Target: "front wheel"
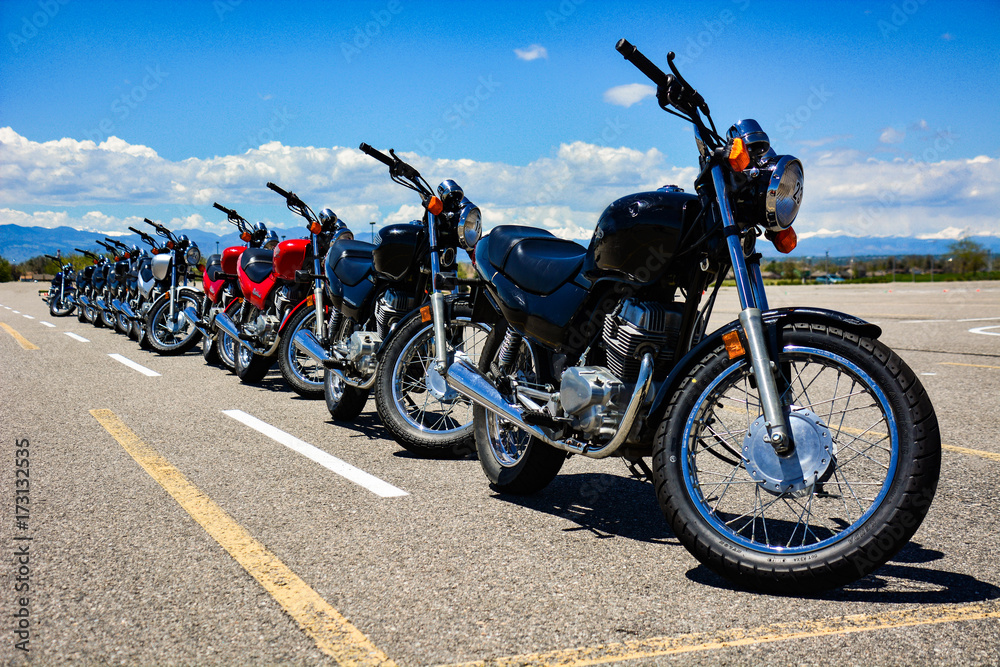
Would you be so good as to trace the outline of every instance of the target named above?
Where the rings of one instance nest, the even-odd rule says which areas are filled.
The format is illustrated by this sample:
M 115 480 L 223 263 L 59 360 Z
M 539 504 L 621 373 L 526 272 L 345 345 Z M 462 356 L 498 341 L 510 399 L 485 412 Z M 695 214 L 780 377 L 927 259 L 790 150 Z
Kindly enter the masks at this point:
M 278 364 L 283 377 L 294 391 L 305 398 L 321 398 L 324 394 L 324 367 L 295 346 L 292 340 L 295 334 L 302 330 L 311 330 L 315 328 L 316 316 L 315 307 L 303 306 L 286 324 L 281 336 L 278 352 Z
M 376 407 L 383 423 L 400 445 L 409 451 L 422 456 L 464 456 L 472 453 L 474 442 L 472 402 L 448 387 L 435 368 L 436 346 L 432 322 L 423 322 L 420 317 L 413 317 L 403 324 L 388 346 L 379 367 L 375 388 Z M 466 355 L 477 364 L 488 334 L 488 328 L 465 318 L 454 318 L 448 325 L 449 347 Z
M 70 315 L 76 307 L 71 304 L 67 304 L 61 294 L 56 293 L 56 295 L 50 297 L 49 304 L 50 314 L 55 317 L 61 317 Z
M 153 306 L 147 322 L 147 335 L 149 343 L 156 352 L 165 355 L 179 355 L 191 350 L 201 337 L 201 332 L 180 312 L 186 307 L 191 306 L 197 311 L 199 307 L 199 300 L 193 294 L 179 294 L 175 301 L 174 316 L 170 317 L 170 301 L 168 297 Z
M 783 329 L 777 379 L 794 444 L 792 455 L 778 457 L 769 442 L 750 365 L 745 356 L 731 359 L 722 345 L 705 356 L 686 377 L 672 400 L 653 447 L 653 470 L 659 504 L 678 538 L 697 559 L 715 572 L 745 586 L 777 594 L 808 594 L 846 584 L 876 570 L 908 542 L 925 516 L 936 489 L 940 466 L 940 440 L 934 408 L 912 370 L 882 343 L 818 325 L 797 324 Z
M 361 413 L 367 402 L 371 389 L 362 389 L 348 384 L 336 373 L 328 369 L 324 369 L 324 396 L 326 404 L 332 418 L 336 421 L 352 421 Z
M 267 357 L 255 353 L 243 345 L 236 343 L 234 371 L 243 383 L 251 384 L 255 384 L 259 382 L 264 378 L 274 362 L 274 356 Z

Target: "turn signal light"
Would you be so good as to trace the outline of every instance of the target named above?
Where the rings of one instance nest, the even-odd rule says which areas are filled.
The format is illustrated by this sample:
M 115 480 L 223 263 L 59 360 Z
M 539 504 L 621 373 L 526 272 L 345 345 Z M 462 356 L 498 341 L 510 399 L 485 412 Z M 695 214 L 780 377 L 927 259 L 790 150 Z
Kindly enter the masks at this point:
M 173 241 L 168 241 L 166 245 L 167 248 L 172 250 L 173 248 L 174 250 L 175 245 Z
M 310 232 L 315 235 L 321 234 L 322 230 L 322 225 L 318 222 L 312 222 L 309 227 Z
M 734 330 L 727 333 L 723 334 L 722 338 L 726 350 L 730 359 L 735 359 L 744 355 L 745 354 L 745 350 L 740 339 L 738 332 Z
M 306 304 L 309 308 L 315 305 L 315 295 L 309 295 L 306 300 Z
M 776 249 L 783 254 L 788 254 L 797 247 L 797 235 L 792 227 L 788 227 L 775 235 L 772 242 Z
M 431 214 L 436 215 L 440 214 L 443 210 L 443 203 L 437 196 L 432 196 L 426 205 L 426 208 Z
M 430 305 L 426 305 L 420 308 L 421 322 L 424 323 L 428 322 L 432 320 L 432 313 Z
M 736 171 L 741 172 L 749 166 L 750 162 L 750 158 L 742 138 L 737 137 L 732 140 L 728 160 L 731 167 Z

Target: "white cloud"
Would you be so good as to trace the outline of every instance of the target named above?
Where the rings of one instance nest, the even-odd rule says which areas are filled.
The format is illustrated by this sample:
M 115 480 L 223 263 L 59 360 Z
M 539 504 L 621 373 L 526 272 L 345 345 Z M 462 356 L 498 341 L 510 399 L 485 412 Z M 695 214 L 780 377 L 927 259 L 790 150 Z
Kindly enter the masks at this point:
M 905 131 L 899 131 L 892 127 L 885 127 L 883 130 L 879 138 L 879 142 L 887 144 L 899 144 L 905 139 Z
M 293 189 L 317 209 L 328 205 L 363 237 L 371 219 L 382 225 L 421 217 L 414 193 L 390 182 L 386 168 L 353 148 L 294 147 L 272 142 L 238 155 L 170 161 L 159 156 L 151 147 L 131 145 L 114 137 L 103 143 L 65 139 L 42 143 L 30 141 L 9 128 L 0 128 L 0 207 L 0 224 L 52 227 L 63 225 L 110 233 L 141 225 L 141 215 L 114 218 L 101 212 L 106 205 L 146 212 L 150 205 L 182 207 L 176 218 L 162 221 L 170 228 L 197 228 L 220 233 L 232 230 L 210 207 L 213 200 L 239 209 L 259 204 L 277 205 L 281 200 L 263 186 L 269 180 Z M 985 156 L 968 159 L 947 159 L 949 144 L 944 138 L 914 160 L 877 160 L 857 151 L 825 146 L 805 154 L 805 200 L 795 227 L 802 237 L 835 229 L 849 235 L 868 236 L 936 234 L 950 227 L 974 234 L 997 233 L 1000 204 L 1000 158 Z M 498 224 L 524 224 L 544 227 L 565 238 L 588 240 L 601 211 L 612 201 L 631 193 L 676 183 L 691 193 L 696 168 L 673 166 L 662 152 L 576 142 L 561 145 L 551 154 L 524 165 L 468 160 L 433 159 L 402 153 L 434 185 L 444 178 L 454 178 L 482 209 L 487 230 Z M 290 227 L 301 221 L 281 218 L 277 226 Z M 58 211 L 67 206 L 86 214 Z
M 514 49 L 514 52 L 519 59 L 527 61 L 531 61 L 542 58 L 547 59 L 548 57 L 547 49 L 545 47 L 538 44 L 533 44 L 524 49 Z
M 648 97 L 654 96 L 657 90 L 653 87 L 645 84 L 632 83 L 611 88 L 606 91 L 603 96 L 604 101 L 618 106 L 629 107 L 639 102 Z

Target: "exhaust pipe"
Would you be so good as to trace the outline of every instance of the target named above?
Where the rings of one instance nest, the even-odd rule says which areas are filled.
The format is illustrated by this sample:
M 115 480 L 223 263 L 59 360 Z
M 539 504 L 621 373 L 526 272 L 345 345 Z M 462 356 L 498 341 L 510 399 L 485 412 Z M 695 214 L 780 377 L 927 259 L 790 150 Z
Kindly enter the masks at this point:
M 207 338 L 212 338 L 211 334 L 200 324 L 200 319 L 193 306 L 188 306 L 179 313 L 187 320 Z
M 63 303 L 70 306 L 76 306 L 76 301 L 73 295 L 67 295 L 63 297 Z
M 104 311 L 108 310 L 108 309 L 105 304 L 103 298 L 97 298 L 95 302 L 95 305 L 99 310 Z
M 218 314 L 215 319 L 215 323 L 217 327 L 222 329 L 240 345 L 255 353 L 255 351 L 248 341 L 241 338 L 237 328 L 229 316 L 224 312 Z
M 495 413 L 501 418 L 514 423 L 531 435 L 558 449 L 592 458 L 605 458 L 615 453 L 627 439 L 652 382 L 653 362 L 652 356 L 648 353 L 643 356 L 636 387 L 630 399 L 617 432 L 609 442 L 595 449 L 590 444 L 570 438 L 559 440 L 550 437 L 539 427 L 525 423 L 522 408 L 507 402 L 492 383 L 476 368 L 464 354 L 456 353 L 455 360 L 448 369 L 446 375 L 448 384 L 477 404 Z
M 138 319 L 134 313 L 130 306 L 127 302 L 120 302 L 120 306 L 121 312 L 125 314 L 130 320 L 134 320 Z
M 92 306 L 89 298 L 86 294 L 80 294 L 78 300 L 83 306 L 88 308 Z
M 301 328 L 293 337 L 292 342 L 296 348 L 335 374 L 348 385 L 362 389 L 370 389 L 374 384 L 377 376 L 374 372 L 365 382 L 359 382 L 346 376 L 341 369 L 332 366 L 336 363 L 342 361 L 342 357 L 332 354 L 320 344 L 311 330 Z

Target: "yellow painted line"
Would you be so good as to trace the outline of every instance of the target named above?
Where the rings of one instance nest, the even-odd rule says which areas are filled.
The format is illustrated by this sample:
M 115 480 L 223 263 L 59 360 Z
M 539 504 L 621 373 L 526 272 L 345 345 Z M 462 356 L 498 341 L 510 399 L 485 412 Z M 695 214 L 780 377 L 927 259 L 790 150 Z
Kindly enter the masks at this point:
M 960 363 L 950 362 L 939 362 L 939 365 L 959 366 L 966 367 L 984 368 L 1000 370 L 1000 366 L 985 365 L 973 364 Z
M 0 327 L 3 327 L 20 345 L 24 350 L 36 350 L 40 348 L 26 339 L 17 331 L 5 323 L 0 323 Z
M 990 452 L 982 450 L 973 449 L 950 445 L 942 444 L 942 449 L 979 457 L 1000 462 L 1000 453 Z
M 90 410 L 95 418 L 151 477 L 161 485 L 247 572 L 254 577 L 313 640 L 321 651 L 344 666 L 395 665 L 382 651 L 272 553 L 191 482 L 167 460 L 141 440 L 110 410 Z
M 963 606 L 937 605 L 880 614 L 843 616 L 819 620 L 770 625 L 749 629 L 729 629 L 712 632 L 691 633 L 674 637 L 664 637 L 493 659 L 452 665 L 446 667 L 482 667 L 489 666 L 506 667 L 536 665 L 567 667 L 578 667 L 654 657 L 784 641 L 917 626 L 962 622 L 1000 617 L 1000 604 L 993 601 Z

